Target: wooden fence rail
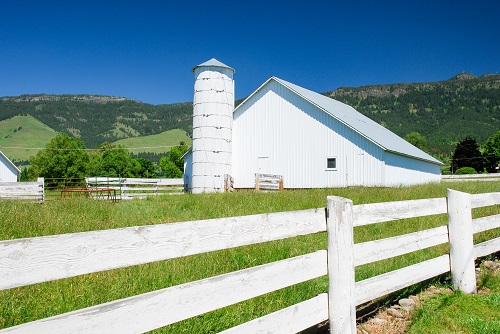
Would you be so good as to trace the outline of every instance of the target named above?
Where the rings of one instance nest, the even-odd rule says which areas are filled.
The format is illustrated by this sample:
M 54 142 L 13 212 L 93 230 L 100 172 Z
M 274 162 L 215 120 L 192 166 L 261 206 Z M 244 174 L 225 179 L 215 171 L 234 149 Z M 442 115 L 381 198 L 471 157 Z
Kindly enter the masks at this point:
M 43 203 L 45 199 L 44 182 L 44 178 L 38 178 L 37 182 L 0 182 L 0 199 L 30 200 L 34 200 L 40 203 Z
M 84 274 L 139 264 L 327 231 L 328 235 L 328 249 L 307 254 L 114 301 L 0 330 L 0 334 L 29 332 L 48 333 L 143 332 L 161 327 L 289 286 L 325 275 L 329 277 L 329 292 L 225 331 L 223 333 L 266 332 L 298 332 L 329 319 L 331 333 L 355 333 L 355 309 L 357 305 L 451 270 L 456 288 L 471 293 L 471 278 L 467 274 L 476 256 L 483 256 L 500 250 L 500 237 L 477 245 L 471 245 L 471 234 L 500 227 L 500 214 L 471 220 L 471 208 L 500 204 L 500 193 L 470 195 L 449 190 L 448 203 L 445 198 L 370 204 L 352 206 L 351 200 L 335 197 L 327 197 L 327 208 L 165 224 L 0 241 L 0 289 L 6 289 Z M 457 210 L 455 215 L 450 213 L 448 225 L 395 237 L 353 244 L 353 227 L 393 220 L 446 213 L 450 210 Z M 354 281 L 354 266 L 399 255 L 451 241 L 461 245 L 451 244 L 449 248 L 462 250 L 358 282 Z M 469 261 L 460 261 L 458 269 L 454 264 L 459 257 L 464 257 Z
M 134 178 L 102 177 L 90 177 L 85 180 L 88 188 L 112 188 L 116 190 L 119 199 L 143 198 L 149 196 L 153 196 L 161 194 L 180 194 L 184 189 L 184 180 L 180 178 L 178 179 L 172 179 Z

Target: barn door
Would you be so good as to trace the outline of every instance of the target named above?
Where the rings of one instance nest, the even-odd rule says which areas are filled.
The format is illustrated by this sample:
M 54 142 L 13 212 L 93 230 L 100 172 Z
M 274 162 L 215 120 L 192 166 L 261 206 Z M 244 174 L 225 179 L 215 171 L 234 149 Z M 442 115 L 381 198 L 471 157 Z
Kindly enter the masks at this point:
M 262 155 L 257 157 L 257 163 L 258 169 L 256 173 L 263 174 L 271 174 L 271 171 L 270 159 L 269 155 Z
M 364 154 L 356 154 L 354 155 L 346 155 L 346 186 L 359 186 L 364 185 Z

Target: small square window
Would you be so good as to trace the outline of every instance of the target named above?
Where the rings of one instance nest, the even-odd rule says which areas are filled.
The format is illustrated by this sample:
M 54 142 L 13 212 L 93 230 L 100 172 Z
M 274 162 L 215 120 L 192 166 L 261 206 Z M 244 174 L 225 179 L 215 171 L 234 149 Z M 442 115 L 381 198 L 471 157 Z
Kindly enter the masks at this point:
M 327 158 L 327 169 L 336 169 L 336 158 Z

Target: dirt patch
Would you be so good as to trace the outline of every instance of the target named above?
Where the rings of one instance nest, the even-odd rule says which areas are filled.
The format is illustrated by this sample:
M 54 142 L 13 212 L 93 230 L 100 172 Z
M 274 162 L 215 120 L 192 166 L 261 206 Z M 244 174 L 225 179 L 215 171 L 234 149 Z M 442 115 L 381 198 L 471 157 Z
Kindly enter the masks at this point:
M 402 299 L 396 304 L 390 307 L 381 310 L 372 318 L 364 322 L 357 325 L 357 334 L 403 334 L 407 332 L 412 320 L 412 316 L 415 310 L 419 309 L 427 299 L 431 298 L 437 295 L 453 293 L 452 289 L 432 286 L 416 295 L 412 295 L 407 298 Z M 476 276 L 480 280 L 482 270 L 486 270 L 490 271 L 495 275 L 500 275 L 500 260 L 494 261 L 485 261 L 481 267 L 476 269 Z M 477 294 L 483 294 L 488 293 L 490 289 L 478 289 Z

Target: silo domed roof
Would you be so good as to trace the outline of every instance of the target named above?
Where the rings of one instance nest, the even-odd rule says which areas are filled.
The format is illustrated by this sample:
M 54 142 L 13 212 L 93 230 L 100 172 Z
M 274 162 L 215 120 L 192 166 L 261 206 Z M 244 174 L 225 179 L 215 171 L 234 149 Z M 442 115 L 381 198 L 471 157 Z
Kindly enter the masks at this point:
M 192 69 L 194 73 L 194 70 L 199 67 L 221 67 L 229 69 L 233 71 L 234 74 L 235 70 L 214 58 L 211 59 L 201 64 L 196 66 Z

